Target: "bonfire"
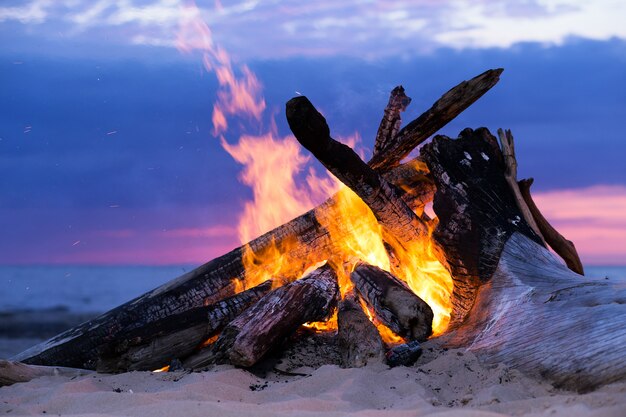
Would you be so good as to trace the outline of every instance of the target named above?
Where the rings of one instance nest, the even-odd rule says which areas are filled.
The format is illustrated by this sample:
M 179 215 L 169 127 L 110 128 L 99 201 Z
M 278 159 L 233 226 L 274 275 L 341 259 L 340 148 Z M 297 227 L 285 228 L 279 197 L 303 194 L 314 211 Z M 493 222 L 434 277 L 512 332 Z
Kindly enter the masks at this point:
M 376 137 L 373 157 L 366 163 L 350 147 L 333 139 L 325 119 L 305 96 L 296 96 L 286 104 L 286 118 L 297 141 L 314 155 L 345 187 L 315 208 L 172 281 L 16 356 L 0 368 L 1 381 L 8 384 L 52 372 L 68 372 L 67 367 L 114 373 L 135 370 L 201 370 L 220 362 L 253 368 L 294 338 L 331 334 L 345 368 L 384 362 L 391 366 L 412 365 L 421 353 L 420 343 L 435 338 L 445 347 L 465 347 L 486 362 L 503 362 L 528 373 L 540 374 L 562 387 L 583 391 L 626 378 L 626 332 L 622 322 L 626 292 L 608 281 L 583 278 L 583 268 L 573 244 L 560 235 L 541 214 L 530 194 L 531 179 L 518 181 L 513 134 L 499 129 L 497 138 L 484 128 L 462 130 L 457 140 L 439 135 L 421 147 L 417 157 L 409 154 L 499 82 L 502 70 L 493 68 L 449 90 L 423 114 L 401 128 L 401 114 L 411 102 L 401 86 L 392 91 Z M 434 216 L 425 209 L 432 201 Z

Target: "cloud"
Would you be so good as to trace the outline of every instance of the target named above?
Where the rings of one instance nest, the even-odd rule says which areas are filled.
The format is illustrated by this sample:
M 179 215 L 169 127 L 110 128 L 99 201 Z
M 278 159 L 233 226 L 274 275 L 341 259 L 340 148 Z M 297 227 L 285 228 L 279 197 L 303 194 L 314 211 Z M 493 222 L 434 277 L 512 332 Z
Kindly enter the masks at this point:
M 550 45 L 559 45 L 574 37 L 603 40 L 615 37 L 626 38 L 626 25 L 622 24 L 626 11 L 626 3 L 620 0 L 532 0 L 518 1 L 420 0 L 371 1 L 359 0 L 303 2 L 299 0 L 267 1 L 240 0 L 227 3 L 200 2 L 203 18 L 213 30 L 216 39 L 236 56 L 243 58 L 282 58 L 292 56 L 346 55 L 373 58 L 410 55 L 447 47 L 456 49 L 500 47 L 507 48 L 519 42 L 538 42 Z M 0 7 L 0 22 L 17 21 L 25 25 L 39 24 L 35 32 L 46 37 L 68 36 L 95 44 L 144 45 L 175 47 L 175 33 L 181 19 L 190 11 L 182 0 L 119 0 L 109 1 L 67 0 L 63 1 L 33 0 L 22 5 Z
M 626 261 L 626 186 L 611 186 L 599 185 L 580 189 L 556 190 L 538 193 L 534 197 L 535 201 L 545 216 L 561 234 L 574 243 L 584 262 L 599 264 L 605 263 L 622 264 Z

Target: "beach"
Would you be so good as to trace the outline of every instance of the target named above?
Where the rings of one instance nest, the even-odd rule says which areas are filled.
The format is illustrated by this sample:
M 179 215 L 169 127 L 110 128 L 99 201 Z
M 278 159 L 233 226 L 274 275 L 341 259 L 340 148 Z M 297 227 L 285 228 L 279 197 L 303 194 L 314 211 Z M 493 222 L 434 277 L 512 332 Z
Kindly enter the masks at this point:
M 423 344 L 423 354 L 413 366 L 392 368 L 379 364 L 356 369 L 342 369 L 330 335 L 293 338 L 279 355 L 268 358 L 250 371 L 222 364 L 204 372 L 186 373 L 181 371 L 164 373 L 134 372 L 115 375 L 93 374 L 77 377 L 44 377 L 0 389 L 0 415 L 170 416 L 175 415 L 196 416 L 422 416 L 427 415 L 450 416 L 622 416 L 626 407 L 626 382 L 608 385 L 584 394 L 560 390 L 538 376 L 525 375 L 503 364 L 491 365 L 481 364 L 472 353 L 462 349 L 444 349 L 434 339 Z M 63 305 L 64 295 L 55 293 L 56 285 L 50 271 L 48 278 L 39 280 L 46 288 L 37 290 L 47 295 L 47 302 L 58 307 L 9 309 L 0 312 L 0 358 L 7 358 L 33 345 L 98 314 L 87 307 L 100 306 L 98 294 L 94 295 L 87 305 Z M 154 277 L 154 271 L 148 267 L 142 271 L 135 268 L 131 271 L 137 282 L 132 283 L 135 292 L 143 291 L 143 287 L 153 285 L 148 277 L 140 284 L 141 276 Z M 121 286 L 115 286 L 112 294 L 103 294 L 109 303 L 118 303 L 117 298 L 138 295 Z M 622 269 L 592 270 L 595 277 L 607 273 L 611 279 L 623 279 Z M 101 270 L 96 274 L 87 274 L 100 282 L 106 271 Z M 82 277 L 81 285 L 93 288 L 98 285 Z M 67 279 L 67 273 L 57 270 L 58 279 Z M 108 272 L 117 276 L 122 272 L 115 269 Z M 14 292 L 15 297 L 27 297 Z M 75 277 L 77 269 L 70 272 Z
M 622 416 L 626 407 L 626 383 L 612 384 L 590 393 L 580 394 L 557 390 L 549 384 L 523 375 L 502 365 L 484 366 L 470 353 L 459 350 L 427 351 L 415 366 L 390 368 L 380 365 L 354 369 L 342 369 L 335 365 L 325 365 L 316 369 L 301 367 L 285 373 L 279 366 L 262 376 L 230 366 L 222 365 L 208 371 L 196 373 L 172 372 L 166 373 L 136 372 L 114 375 L 94 374 L 81 377 L 45 377 L 0 389 L 0 414 L 6 415 L 165 416 L 363 416 L 568 416 Z

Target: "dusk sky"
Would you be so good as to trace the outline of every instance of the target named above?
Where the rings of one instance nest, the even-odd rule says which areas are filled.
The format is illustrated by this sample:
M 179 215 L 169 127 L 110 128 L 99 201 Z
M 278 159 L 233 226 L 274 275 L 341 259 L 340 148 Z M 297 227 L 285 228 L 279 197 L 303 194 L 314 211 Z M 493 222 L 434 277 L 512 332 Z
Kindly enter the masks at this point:
M 314 203 L 325 194 L 305 184 L 311 168 L 322 178 L 327 174 L 289 136 L 283 104 L 296 94 L 305 94 L 325 114 L 334 136 L 358 141 L 357 146 L 367 159 L 390 89 L 401 83 L 413 100 L 404 116 L 405 123 L 422 113 L 447 89 L 490 68 L 504 67 L 500 83 L 439 133 L 455 137 L 465 127 L 511 128 L 516 140 L 520 178 L 533 176 L 536 202 L 556 227 L 576 244 L 585 264 L 626 265 L 626 3 L 622 0 L 416 1 L 252 1 L 197 1 L 197 9 L 185 1 L 2 0 L 0 8 L 0 264 L 200 264 L 239 246 L 238 221 L 253 193 L 244 182 L 241 135 L 269 135 L 295 153 L 280 152 L 301 162 L 295 181 Z M 216 129 L 214 105 L 231 106 L 214 70 L 230 66 L 240 81 L 257 80 L 252 101 L 259 113 L 241 117 L 226 111 L 227 129 Z M 212 32 L 200 40 L 185 24 L 203 20 Z M 204 67 L 203 41 L 222 52 L 212 55 L 212 71 Z M 277 177 L 284 162 L 275 159 Z

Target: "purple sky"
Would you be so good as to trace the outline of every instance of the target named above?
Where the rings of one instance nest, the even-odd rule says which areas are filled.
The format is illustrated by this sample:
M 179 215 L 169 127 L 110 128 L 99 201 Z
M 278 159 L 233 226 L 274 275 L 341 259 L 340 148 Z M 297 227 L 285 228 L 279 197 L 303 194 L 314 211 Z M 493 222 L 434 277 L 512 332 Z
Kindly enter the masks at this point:
M 453 136 L 466 126 L 509 127 L 516 136 L 521 176 L 534 176 L 537 199 L 555 225 L 577 244 L 586 263 L 626 265 L 626 143 L 623 132 L 626 107 L 626 6 L 620 1 L 379 1 L 327 1 L 278 1 L 198 2 L 202 17 L 212 30 L 212 41 L 230 53 L 236 70 L 246 63 L 261 83 L 267 106 L 262 120 L 232 119 L 224 139 L 234 145 L 242 133 L 263 133 L 271 128 L 274 115 L 278 137 L 289 135 L 282 111 L 285 102 L 298 92 L 305 94 L 325 113 L 335 136 L 361 135 L 360 148 L 368 152 L 390 89 L 402 83 L 413 100 L 404 119 L 415 117 L 450 87 L 489 68 L 505 67 L 500 84 L 441 132 Z M 0 172 L 0 264 L 61 263 L 151 264 L 201 263 L 238 245 L 237 222 L 253 192 L 238 180 L 242 168 L 221 146 L 210 121 L 218 87 L 215 74 L 205 71 L 198 51 L 183 55 L 175 46 L 180 22 L 190 11 L 179 1 L 53 1 L 2 1 L 0 12 Z M 309 166 L 323 176 L 323 170 L 309 160 L 296 180 L 306 190 L 303 180 Z

